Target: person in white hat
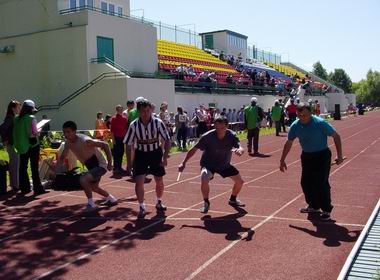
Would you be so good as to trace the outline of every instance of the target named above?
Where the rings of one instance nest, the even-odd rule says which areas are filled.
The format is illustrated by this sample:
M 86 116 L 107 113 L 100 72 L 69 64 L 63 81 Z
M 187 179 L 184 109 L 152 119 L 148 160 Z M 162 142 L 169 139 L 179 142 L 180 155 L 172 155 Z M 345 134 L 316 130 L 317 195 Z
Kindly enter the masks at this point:
M 34 102 L 31 100 L 24 100 L 20 114 L 14 119 L 13 138 L 14 148 L 20 156 L 19 183 L 21 193 L 25 195 L 31 191 L 31 187 L 27 170 L 29 161 L 31 166 L 34 196 L 46 193 L 41 183 L 39 176 L 39 164 L 40 146 L 37 127 L 37 121 L 33 113 L 37 111 Z
M 245 119 L 245 125 L 248 132 L 247 133 L 248 145 L 247 143 L 248 149 L 248 154 L 252 155 L 252 145 L 253 143 L 253 151 L 254 151 L 253 155 L 257 156 L 259 153 L 258 149 L 259 141 L 260 123 L 261 121 L 264 117 L 264 113 L 261 107 L 257 106 L 257 98 L 252 96 L 251 101 L 251 105 L 246 107 L 244 111 Z

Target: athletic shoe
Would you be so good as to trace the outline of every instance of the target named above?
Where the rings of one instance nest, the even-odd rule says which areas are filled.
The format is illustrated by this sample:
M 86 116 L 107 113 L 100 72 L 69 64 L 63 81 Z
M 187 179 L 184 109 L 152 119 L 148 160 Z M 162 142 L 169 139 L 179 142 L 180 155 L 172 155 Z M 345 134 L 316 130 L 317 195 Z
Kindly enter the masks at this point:
M 321 217 L 322 220 L 325 221 L 330 221 L 331 219 L 330 213 L 331 214 L 330 212 L 324 212 L 326 211 L 322 212 Z
M 145 209 L 141 207 L 140 208 L 137 218 L 140 219 L 144 219 L 145 215 L 146 217 Z
M 228 204 L 234 207 L 244 207 L 245 205 L 245 203 L 244 203 L 239 200 L 234 200 L 236 201 L 230 200 L 229 200 Z
M 210 204 L 206 202 L 204 202 L 204 206 L 200 209 L 200 212 L 204 214 L 208 213 L 210 206 Z
M 315 209 L 309 206 L 308 207 L 302 208 L 300 209 L 300 213 L 320 213 L 319 209 Z
M 93 207 L 91 204 L 87 204 L 87 205 L 84 211 L 85 212 L 87 213 L 92 212 L 97 210 L 97 207 L 94 205 Z
M 118 204 L 118 202 L 115 198 L 115 200 L 113 200 L 106 198 L 108 199 L 100 204 L 102 206 L 110 207 L 114 206 Z
M 162 200 L 159 200 L 156 205 L 157 206 L 155 206 L 158 211 L 166 211 L 167 209 L 167 207 L 160 201 Z

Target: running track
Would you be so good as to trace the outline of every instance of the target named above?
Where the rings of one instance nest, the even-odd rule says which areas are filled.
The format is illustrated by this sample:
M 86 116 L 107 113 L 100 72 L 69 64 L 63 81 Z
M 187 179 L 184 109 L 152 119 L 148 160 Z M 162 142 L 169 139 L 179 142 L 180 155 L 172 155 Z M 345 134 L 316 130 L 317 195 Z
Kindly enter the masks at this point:
M 134 194 L 134 184 L 124 179 L 114 179 L 106 175 L 102 182 L 105 188 L 122 200 L 118 206 L 100 210 L 98 214 L 82 214 L 85 198 L 83 192 L 51 192 L 38 198 L 10 198 L 0 201 L 0 279 L 192 279 L 336 279 L 344 262 L 380 196 L 379 179 L 380 149 L 380 111 L 362 116 L 348 118 L 334 123 L 343 140 L 344 153 L 347 158 L 343 165 L 333 167 L 331 174 L 332 196 L 335 207 L 332 216 L 334 222 L 324 223 L 316 217 L 300 214 L 298 209 L 305 205 L 299 184 L 300 178 L 299 144 L 295 145 L 287 160 L 288 172 L 283 174 L 278 171 L 278 163 L 285 137 L 265 136 L 260 139 L 260 150 L 271 157 L 253 158 L 246 155 L 240 158 L 234 157 L 234 162 L 246 180 L 240 199 L 247 203 L 247 207 L 237 210 L 227 205 L 231 189 L 230 181 L 217 177 L 211 183 L 211 210 L 206 216 L 199 213 L 199 209 L 202 204 L 199 181 L 199 155 L 189 162 L 180 182 L 176 182 L 178 164 L 185 154 L 176 154 L 170 158 L 165 179 L 166 189 L 164 201 L 169 208 L 165 216 L 157 215 L 154 209 L 155 195 L 152 181 L 146 187 L 146 201 L 149 213 L 144 221 L 136 221 L 137 205 Z

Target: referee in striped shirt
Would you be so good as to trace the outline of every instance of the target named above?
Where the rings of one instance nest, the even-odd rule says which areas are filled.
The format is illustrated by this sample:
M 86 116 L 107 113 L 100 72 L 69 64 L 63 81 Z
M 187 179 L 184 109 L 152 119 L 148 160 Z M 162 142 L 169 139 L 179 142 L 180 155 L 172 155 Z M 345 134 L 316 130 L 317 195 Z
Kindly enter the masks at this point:
M 165 125 L 161 120 L 152 116 L 152 104 L 147 100 L 143 100 L 136 105 L 139 112 L 140 117 L 131 123 L 124 139 L 124 142 L 132 149 L 137 142 L 137 147 L 135 151 L 134 170 L 135 188 L 136 194 L 139 204 L 139 211 L 138 218 L 143 219 L 145 216 L 144 191 L 144 184 L 146 175 L 152 174 L 156 183 L 156 193 L 157 197 L 156 210 L 165 212 L 166 208 L 162 203 L 161 199 L 163 195 L 164 189 L 163 177 L 166 173 L 164 168 L 167 164 L 167 160 L 171 146 L 170 137 Z M 160 140 L 164 141 L 164 153 L 161 148 Z

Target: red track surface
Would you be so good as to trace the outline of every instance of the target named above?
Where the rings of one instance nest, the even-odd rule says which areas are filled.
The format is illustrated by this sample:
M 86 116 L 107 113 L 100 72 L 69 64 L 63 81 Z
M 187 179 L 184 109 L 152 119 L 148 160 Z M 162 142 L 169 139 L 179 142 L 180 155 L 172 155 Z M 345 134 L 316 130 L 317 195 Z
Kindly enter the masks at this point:
M 231 182 L 217 176 L 211 183 L 211 210 L 207 216 L 200 214 L 198 210 L 202 203 L 199 182 L 198 158 L 189 163 L 179 182 L 175 182 L 177 175 L 176 167 L 184 155 L 180 153 L 171 157 L 165 178 L 166 190 L 164 201 L 169 208 L 165 217 L 156 215 L 153 205 L 155 201 L 153 182 L 147 185 L 146 203 L 150 212 L 145 221 L 136 221 L 137 206 L 134 196 L 134 185 L 124 179 L 116 180 L 106 176 L 102 182 L 104 187 L 122 200 L 118 206 L 102 210 L 97 214 L 81 214 L 86 200 L 82 192 L 51 192 L 34 201 L 32 197 L 23 198 L 11 198 L 0 202 L 0 279 L 31 279 L 42 275 L 47 279 L 269 279 L 336 279 L 344 262 L 380 196 L 379 179 L 380 149 L 380 113 L 372 113 L 364 116 L 342 120 L 334 123 L 343 140 L 344 152 L 347 159 L 342 166 L 333 166 L 331 178 L 333 203 L 335 207 L 332 216 L 335 222 L 323 223 L 318 218 L 300 214 L 298 209 L 304 205 L 304 200 L 299 184 L 300 179 L 299 144 L 295 146 L 288 157 L 288 172 L 282 175 L 278 170 L 278 162 L 285 139 L 272 136 L 261 137 L 261 152 L 272 156 L 265 158 L 252 158 L 247 155 L 233 160 L 247 182 L 239 198 L 248 204 L 243 210 L 238 211 L 226 204 L 231 190 Z

